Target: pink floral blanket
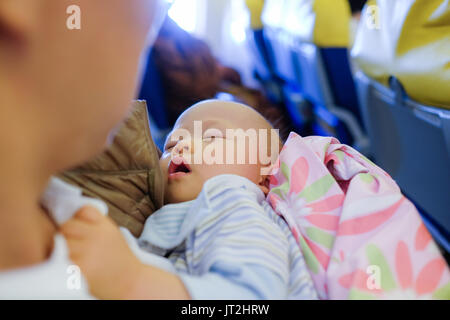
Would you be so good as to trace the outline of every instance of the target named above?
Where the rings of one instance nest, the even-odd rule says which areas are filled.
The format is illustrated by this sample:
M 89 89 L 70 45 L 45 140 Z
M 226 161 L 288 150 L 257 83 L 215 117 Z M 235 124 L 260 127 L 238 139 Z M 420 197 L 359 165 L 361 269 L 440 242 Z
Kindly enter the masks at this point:
M 268 198 L 274 210 L 286 220 L 302 251 L 320 297 L 326 299 L 450 299 L 450 274 L 448 266 L 426 228 L 415 206 L 402 194 L 400 189 L 389 175 L 351 147 L 340 144 L 337 139 L 326 137 L 302 137 L 292 132 L 281 152 L 271 179 L 271 189 Z

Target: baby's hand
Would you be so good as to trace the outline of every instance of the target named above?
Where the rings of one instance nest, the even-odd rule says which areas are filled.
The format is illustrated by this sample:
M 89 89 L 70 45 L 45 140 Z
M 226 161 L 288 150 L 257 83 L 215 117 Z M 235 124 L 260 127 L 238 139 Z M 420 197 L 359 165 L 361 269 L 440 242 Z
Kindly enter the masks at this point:
M 91 207 L 84 207 L 78 211 L 74 217 L 63 225 L 60 229 L 61 233 L 65 236 L 69 247 L 71 260 L 77 264 L 81 269 L 88 282 L 91 294 L 101 299 L 121 299 L 126 298 L 127 292 L 131 292 L 138 278 L 141 267 L 141 263 L 129 248 L 125 239 L 118 228 L 111 219 L 103 215 L 98 211 Z

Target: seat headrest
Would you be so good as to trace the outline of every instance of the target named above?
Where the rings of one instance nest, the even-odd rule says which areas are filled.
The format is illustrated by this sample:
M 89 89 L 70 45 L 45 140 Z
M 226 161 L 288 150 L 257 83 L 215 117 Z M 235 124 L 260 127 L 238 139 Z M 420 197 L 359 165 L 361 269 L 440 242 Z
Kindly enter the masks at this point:
M 383 0 L 369 0 L 363 12 L 352 51 L 352 56 L 359 68 L 370 77 L 388 86 L 389 77 L 394 76 L 400 81 L 408 95 L 414 100 L 427 105 L 446 108 L 450 108 L 450 97 L 449 93 L 450 73 L 450 6 L 449 0 L 405 0 L 401 1 Z
M 262 18 L 262 14 L 264 6 L 265 0 L 245 0 L 246 5 L 250 13 L 250 26 L 252 30 L 259 30 L 263 28 Z
M 351 10 L 348 0 L 287 0 L 283 1 L 277 0 L 266 0 L 266 4 L 263 14 L 263 24 L 273 28 L 279 28 L 286 32 L 297 39 L 303 41 L 313 43 L 320 47 L 348 47 L 350 42 Z

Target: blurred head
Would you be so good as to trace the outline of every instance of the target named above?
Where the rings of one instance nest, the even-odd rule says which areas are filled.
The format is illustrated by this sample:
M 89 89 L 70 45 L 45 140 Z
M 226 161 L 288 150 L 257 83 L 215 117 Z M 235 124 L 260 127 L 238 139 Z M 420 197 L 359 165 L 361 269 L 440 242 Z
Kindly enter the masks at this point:
M 210 100 L 195 105 L 187 110 L 178 118 L 173 129 L 166 141 L 163 154 L 160 160 L 161 169 L 166 178 L 165 203 L 176 203 L 195 199 L 208 179 L 221 174 L 235 174 L 246 178 L 258 185 L 263 192 L 267 195 L 269 184 L 269 172 L 278 155 L 281 145 L 277 130 L 274 130 L 268 121 L 252 108 L 241 104 L 214 100 Z
M 46 161 L 56 170 L 61 170 L 89 159 L 104 148 L 109 134 L 126 115 L 131 101 L 135 96 L 139 78 L 141 55 L 153 40 L 161 22 L 166 1 L 159 0 L 0 0 L 0 127 L 6 132 L 19 132 L 24 143 L 38 156 L 47 157 Z M 69 5 L 76 5 L 80 7 L 81 29 L 68 30 L 66 20 L 72 15 L 66 12 Z

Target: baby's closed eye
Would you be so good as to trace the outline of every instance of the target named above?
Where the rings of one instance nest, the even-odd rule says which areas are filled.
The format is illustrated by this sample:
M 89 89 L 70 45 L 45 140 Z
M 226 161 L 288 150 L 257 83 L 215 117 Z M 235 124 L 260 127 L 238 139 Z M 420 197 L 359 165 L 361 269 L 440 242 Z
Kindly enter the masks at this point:
M 219 136 L 209 136 L 207 137 L 203 137 L 203 141 L 208 142 L 212 142 L 218 139 L 222 139 L 225 137 Z
M 216 129 L 207 129 L 203 135 L 203 140 L 209 142 L 210 142 L 216 139 L 222 139 L 224 138 L 224 134 L 220 130 Z

